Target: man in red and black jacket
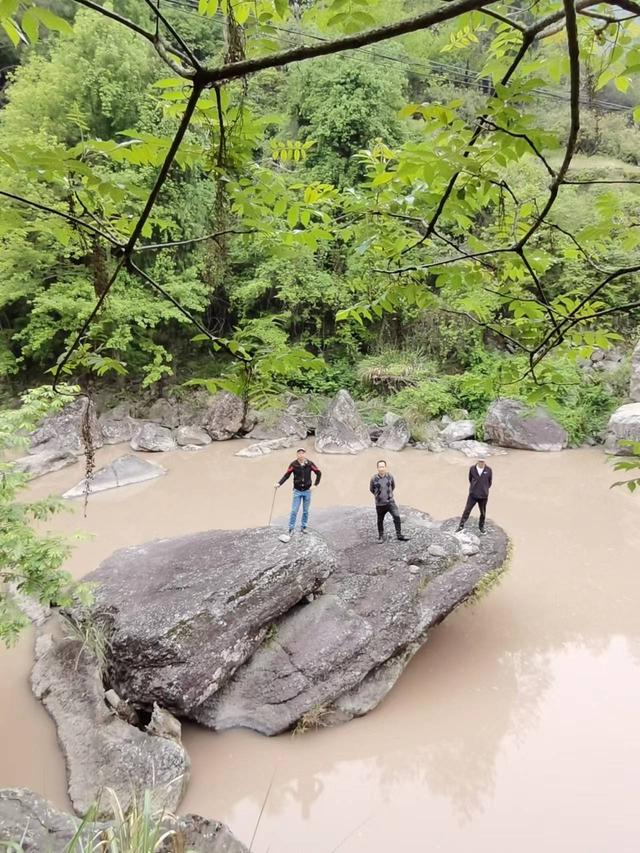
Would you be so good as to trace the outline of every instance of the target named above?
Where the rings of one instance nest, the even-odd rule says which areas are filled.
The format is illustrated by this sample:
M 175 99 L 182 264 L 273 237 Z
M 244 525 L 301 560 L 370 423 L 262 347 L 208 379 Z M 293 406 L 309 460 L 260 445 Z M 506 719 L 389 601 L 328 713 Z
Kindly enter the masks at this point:
M 315 487 L 319 484 L 321 477 L 321 472 L 311 460 L 307 459 L 305 449 L 301 448 L 297 450 L 297 458 L 289 465 L 285 474 L 276 484 L 277 489 L 293 474 L 293 496 L 291 512 L 289 522 L 289 534 L 291 535 L 294 529 L 301 502 L 303 506 L 301 525 L 301 533 L 306 534 L 311 497 L 312 475 L 315 474 Z

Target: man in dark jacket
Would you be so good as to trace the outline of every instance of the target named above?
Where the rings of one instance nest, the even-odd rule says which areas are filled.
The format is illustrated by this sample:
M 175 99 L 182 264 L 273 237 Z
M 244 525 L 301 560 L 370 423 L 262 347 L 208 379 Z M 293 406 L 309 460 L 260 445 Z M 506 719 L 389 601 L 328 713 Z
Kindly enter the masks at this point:
M 492 484 L 492 471 L 482 458 L 476 464 L 471 466 L 468 477 L 470 485 L 468 498 L 456 532 L 461 531 L 464 527 L 474 506 L 478 504 L 480 513 L 479 528 L 479 532 L 484 535 L 486 532 L 485 527 L 486 509 L 490 488 Z
M 391 514 L 395 526 L 396 536 L 399 541 L 408 541 L 409 537 L 404 536 L 401 531 L 401 521 L 399 511 L 394 499 L 395 482 L 393 476 L 388 473 L 386 461 L 380 460 L 377 464 L 377 473 L 370 479 L 370 492 L 374 495 L 377 515 L 378 542 L 382 544 L 385 540 L 384 533 L 384 519 L 387 513 Z
M 289 536 L 293 532 L 301 502 L 303 506 L 301 525 L 301 532 L 306 535 L 311 497 L 312 474 L 315 474 L 315 487 L 319 484 L 321 477 L 321 472 L 311 460 L 307 459 L 305 449 L 301 448 L 297 450 L 297 459 L 291 462 L 282 478 L 275 484 L 278 489 L 293 473 L 293 494 L 292 505 L 289 522 Z

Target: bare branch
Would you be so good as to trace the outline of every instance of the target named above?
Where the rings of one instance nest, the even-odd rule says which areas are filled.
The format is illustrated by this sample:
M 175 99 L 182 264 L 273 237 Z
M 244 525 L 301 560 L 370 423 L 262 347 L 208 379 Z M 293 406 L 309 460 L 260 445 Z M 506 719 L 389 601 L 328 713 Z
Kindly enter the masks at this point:
M 214 335 L 184 307 L 164 288 L 133 262 L 130 258 L 127 263 L 127 269 L 141 277 L 144 281 L 161 294 L 165 298 L 202 333 L 206 335 L 213 343 L 221 340 Z
M 77 226 L 85 229 L 104 239 L 111 244 L 115 246 L 122 246 L 119 242 L 99 228 L 76 217 L 51 207 L 4 190 L 0 190 L 0 195 L 22 204 L 52 215 L 60 217 L 68 221 Z
M 216 240 L 221 237 L 231 234 L 236 235 L 242 235 L 256 233 L 254 229 L 241 230 L 239 229 L 227 229 L 207 234 L 199 237 L 161 243 L 149 244 L 138 246 L 135 250 L 136 253 L 145 252 L 183 246 L 211 240 Z
M 515 132 L 496 124 L 492 121 L 482 116 L 479 121 L 484 125 L 513 138 L 519 138 L 524 140 L 529 146 L 537 157 L 541 161 L 552 178 L 555 178 L 556 174 L 555 170 L 551 167 L 547 160 L 527 134 Z
M 494 19 L 507 24 L 514 29 L 524 33 L 526 29 L 526 27 L 516 21 L 512 19 L 502 15 L 492 10 L 486 9 L 481 9 L 482 13 Z
M 156 5 L 152 0 L 144 0 L 151 10 L 156 19 L 156 22 L 162 22 L 168 31 L 173 37 L 183 52 L 180 58 L 187 58 L 195 69 L 201 68 L 201 65 L 191 49 L 179 33 L 161 12 L 159 1 Z M 156 41 L 160 41 L 159 36 Z
M 196 73 L 195 78 L 200 84 L 207 85 L 237 79 L 264 69 L 280 67 L 320 56 L 324 56 L 358 48 L 429 28 L 435 25 L 458 17 L 462 14 L 479 9 L 490 4 L 494 0 L 453 0 L 442 5 L 437 9 L 387 25 L 362 31 L 348 36 L 312 45 L 303 45 L 261 57 L 234 62 L 211 69 L 205 69 Z
M 54 376 L 52 387 L 56 390 L 63 371 L 73 353 L 80 344 L 95 318 L 98 314 L 109 292 L 125 263 L 125 258 L 121 258 L 113 272 L 103 292 L 100 296 L 91 312 L 83 324 L 75 339 L 71 345 L 67 350 L 58 364 Z
M 577 28 L 576 11 L 572 0 L 564 0 L 570 71 L 570 129 L 563 161 L 551 185 L 549 195 L 542 211 L 526 233 L 517 244 L 517 249 L 522 249 L 544 221 L 551 208 L 555 202 L 561 185 L 566 175 L 575 151 L 580 124 L 580 51 Z
M 157 38 L 155 33 L 148 31 L 129 19 L 113 11 L 107 6 L 103 6 L 92 0 L 75 0 L 75 2 L 100 14 L 126 27 L 144 38 L 156 48 L 160 56 L 166 61 L 167 54 L 171 54 L 189 65 L 190 60 L 189 56 L 174 48 L 165 44 Z M 183 76 L 187 76 L 188 72 L 184 69 L 172 62 L 170 62 L 172 69 L 177 71 Z
M 422 271 L 433 268 L 451 264 L 461 260 L 475 260 L 480 258 L 497 254 L 511 252 L 515 250 L 511 247 L 507 248 L 499 248 L 473 253 L 462 253 L 453 257 L 431 262 L 424 264 L 419 264 L 391 270 L 378 268 L 373 268 L 372 272 L 380 273 L 388 275 L 401 275 L 410 272 Z
M 163 164 L 159 172 L 152 190 L 146 202 L 144 209 L 133 230 L 126 247 L 125 254 L 130 255 L 147 221 L 176 156 L 187 130 L 201 94 L 201 89 L 198 85 L 194 85 L 179 125 Z

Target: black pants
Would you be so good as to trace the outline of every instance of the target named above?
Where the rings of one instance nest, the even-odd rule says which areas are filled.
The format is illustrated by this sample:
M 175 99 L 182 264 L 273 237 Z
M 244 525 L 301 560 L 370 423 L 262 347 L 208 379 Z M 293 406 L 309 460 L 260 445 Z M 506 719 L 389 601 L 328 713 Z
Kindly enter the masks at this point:
M 483 530 L 485 523 L 487 502 L 488 498 L 479 498 L 469 495 L 462 515 L 460 521 L 460 525 L 464 525 L 468 519 L 471 512 L 475 505 L 478 504 L 480 515 L 479 527 Z
M 390 513 L 393 519 L 397 536 L 401 535 L 401 520 L 399 510 L 394 500 L 389 503 L 376 506 L 377 518 L 377 523 L 378 533 L 380 537 L 383 536 L 384 528 L 384 520 L 387 513 Z

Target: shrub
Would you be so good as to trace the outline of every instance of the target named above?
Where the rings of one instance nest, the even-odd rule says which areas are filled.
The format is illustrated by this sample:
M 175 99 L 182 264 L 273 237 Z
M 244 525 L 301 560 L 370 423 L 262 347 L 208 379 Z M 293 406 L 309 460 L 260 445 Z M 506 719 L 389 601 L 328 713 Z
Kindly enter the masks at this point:
M 366 357 L 359 364 L 357 368 L 357 377 L 363 385 L 379 393 L 387 394 L 399 391 L 407 387 L 416 385 L 421 379 L 434 375 L 435 371 L 434 365 L 427 361 L 424 352 L 420 349 L 408 350 L 386 349 L 376 354 Z

